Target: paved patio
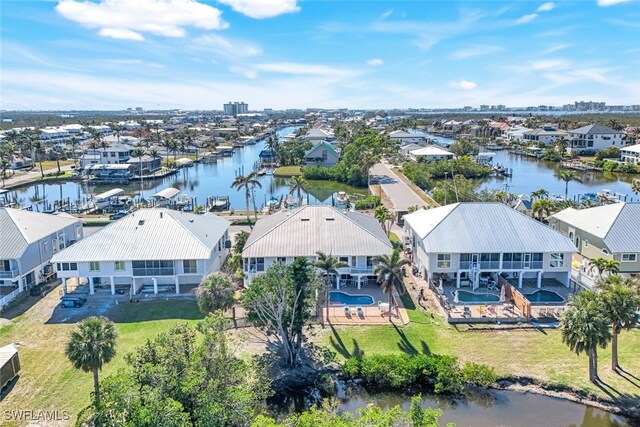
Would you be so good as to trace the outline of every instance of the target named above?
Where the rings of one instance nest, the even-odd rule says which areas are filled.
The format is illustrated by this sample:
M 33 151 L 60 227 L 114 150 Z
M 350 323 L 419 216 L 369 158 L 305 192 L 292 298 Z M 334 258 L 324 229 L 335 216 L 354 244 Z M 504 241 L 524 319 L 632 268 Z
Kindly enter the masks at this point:
M 342 287 L 338 290 L 332 288 L 332 292 L 340 291 L 350 295 L 368 295 L 372 297 L 374 301 L 374 305 L 346 305 L 350 309 L 345 313 L 345 305 L 341 303 L 330 306 L 329 311 L 329 323 L 336 325 L 358 325 L 389 324 L 389 314 L 384 305 L 388 303 L 388 296 L 382 293 L 379 286 L 371 282 L 359 289 L 353 286 Z M 408 315 L 396 290 L 395 289 L 393 295 L 398 307 L 391 310 L 391 319 L 394 323 L 407 324 L 409 323 Z M 322 307 L 322 313 L 323 321 L 326 317 L 326 308 Z M 378 303 L 383 303 L 383 309 L 379 308 Z M 357 307 L 361 307 L 362 311 L 358 314 Z

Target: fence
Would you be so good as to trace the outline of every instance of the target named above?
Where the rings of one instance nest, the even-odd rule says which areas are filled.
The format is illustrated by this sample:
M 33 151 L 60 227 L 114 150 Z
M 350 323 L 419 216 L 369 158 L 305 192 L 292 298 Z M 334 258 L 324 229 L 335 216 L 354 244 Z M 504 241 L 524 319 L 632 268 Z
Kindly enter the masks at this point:
M 514 305 L 521 311 L 523 315 L 526 319 L 530 319 L 531 315 L 531 304 L 527 298 L 512 285 L 508 284 L 506 289 L 505 294 L 507 298 L 512 300 Z
M 12 301 L 14 300 L 16 296 L 20 293 L 19 289 L 15 289 L 15 290 L 1 298 L 0 299 L 0 308 L 1 308 L 7 305 Z

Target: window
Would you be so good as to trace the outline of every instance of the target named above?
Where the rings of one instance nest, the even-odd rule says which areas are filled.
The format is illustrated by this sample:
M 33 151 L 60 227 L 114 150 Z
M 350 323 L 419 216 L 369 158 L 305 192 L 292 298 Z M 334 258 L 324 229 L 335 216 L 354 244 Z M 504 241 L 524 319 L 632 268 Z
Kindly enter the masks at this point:
M 59 249 L 61 250 L 65 248 L 65 237 L 64 235 L 60 235 L 58 238 L 59 245 Z
M 637 260 L 637 254 L 635 253 L 623 253 L 621 257 L 622 262 L 636 262 Z
M 82 227 L 80 226 L 79 225 L 76 229 L 76 240 L 80 240 L 82 237 Z
M 43 244 L 43 251 L 46 252 L 48 251 L 48 244 L 49 243 L 45 242 Z
M 174 274 L 174 268 L 173 261 L 169 261 L 163 260 L 164 261 L 154 260 L 147 260 L 145 261 L 132 261 L 133 276 L 168 276 Z
M 69 266 L 70 264 L 69 270 L 73 271 L 77 271 L 78 270 L 77 263 L 70 263 Z
M 59 244 L 58 239 L 54 238 L 53 240 L 52 238 L 52 249 L 54 253 L 57 253 L 59 249 Z
M 276 257 L 276 262 L 280 264 L 285 265 L 286 263 L 286 257 Z
M 195 260 L 183 260 L 183 272 L 186 274 L 193 274 L 197 273 L 197 261 Z
M 125 270 L 125 262 L 123 261 L 117 261 L 113 264 L 115 264 L 115 270 L 117 271 L 121 271 Z
M 438 254 L 437 257 L 437 268 L 450 268 L 451 264 L 451 254 Z
M 550 264 L 551 267 L 556 267 L 556 268 L 560 267 L 564 267 L 564 253 L 551 253 Z
M 339 257 L 339 261 L 342 262 L 346 263 L 347 265 L 349 262 L 349 257 Z
M 89 267 L 90 271 L 98 271 L 100 270 L 100 266 L 99 262 L 95 261 L 91 261 L 89 264 Z
M 58 271 L 76 271 L 77 269 L 77 263 L 58 263 Z
M 366 264 L 367 268 L 369 268 L 373 267 L 373 257 L 368 257 L 370 256 L 366 257 Z
M 357 258 L 358 257 L 354 256 L 352 257 L 351 258 L 351 267 L 355 268 L 357 265 Z

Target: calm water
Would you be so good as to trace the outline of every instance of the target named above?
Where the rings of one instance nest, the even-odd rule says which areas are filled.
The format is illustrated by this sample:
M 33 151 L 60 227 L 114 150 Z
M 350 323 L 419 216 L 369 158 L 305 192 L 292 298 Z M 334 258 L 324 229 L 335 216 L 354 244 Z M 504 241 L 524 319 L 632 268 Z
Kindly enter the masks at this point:
M 616 427 L 639 425 L 635 421 L 578 403 L 531 393 L 497 390 L 466 392 L 464 397 L 456 399 L 432 395 L 423 395 L 422 406 L 441 409 L 443 413 L 439 426 L 452 422 L 458 427 Z M 386 409 L 399 404 L 404 410 L 409 410 L 411 396 L 403 393 L 392 393 L 368 392 L 361 387 L 353 386 L 342 390 L 338 387 L 339 410 L 353 412 L 369 404 L 374 404 Z M 281 418 L 289 412 L 306 410 L 318 396 L 312 398 L 307 394 L 274 398 L 269 406 L 269 412 Z
M 180 189 L 182 194 L 188 194 L 196 197 L 196 203 L 203 205 L 209 196 L 229 196 L 232 209 L 244 210 L 246 206 L 244 192 L 229 188 L 237 173 L 247 173 L 252 170 L 260 152 L 265 146 L 264 141 L 259 143 L 234 150 L 233 156 L 218 159 L 217 163 L 200 163 L 190 168 L 182 169 L 176 174 L 160 180 L 147 181 L 143 183 L 144 197 L 147 198 L 161 190 L 170 187 Z M 8 195 L 9 199 L 17 197 L 23 206 L 33 205 L 35 209 L 42 210 L 41 205 L 37 207 L 36 200 L 46 199 L 49 204 L 56 200 L 69 198 L 74 203 L 113 188 L 123 188 L 127 195 L 138 198 L 141 184 L 135 181 L 128 185 L 89 185 L 85 183 L 73 182 L 34 185 L 15 190 Z M 309 197 L 309 204 L 332 204 L 332 194 L 338 191 L 345 191 L 350 194 L 355 192 L 366 194 L 366 189 L 356 189 L 345 184 L 311 181 L 308 183 Z M 255 188 L 255 200 L 258 207 L 264 205 L 268 199 L 289 194 L 288 179 L 274 177 L 270 175 L 265 175 L 258 178 L 263 188 Z M 295 131 L 298 127 L 287 127 L 278 131 L 278 135 L 282 136 Z
M 330 292 L 330 302 L 335 303 L 349 305 L 372 305 L 374 302 L 373 298 L 369 295 L 350 295 L 346 293 L 342 292 Z

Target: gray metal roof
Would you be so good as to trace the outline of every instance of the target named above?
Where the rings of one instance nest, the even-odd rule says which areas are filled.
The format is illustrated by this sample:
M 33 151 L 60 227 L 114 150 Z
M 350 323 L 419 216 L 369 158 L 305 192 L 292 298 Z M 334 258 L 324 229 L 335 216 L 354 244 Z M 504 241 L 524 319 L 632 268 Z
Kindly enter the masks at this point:
M 0 259 L 19 259 L 30 244 L 50 235 L 71 225 L 76 224 L 81 225 L 80 220 L 68 215 L 54 215 L 9 208 L 0 208 Z
M 609 250 L 616 253 L 640 253 L 640 203 L 615 203 L 608 205 L 579 210 L 571 209 L 566 209 L 551 216 L 575 228 L 586 232 L 602 239 Z
M 141 209 L 114 222 L 53 256 L 52 262 L 122 261 L 127 260 L 164 260 L 209 259 L 212 250 L 229 227 L 230 222 L 213 214 L 199 215 L 166 209 Z
M 453 253 L 544 252 L 575 252 L 575 247 L 569 239 L 547 226 L 500 203 L 458 203 L 433 209 L 419 211 L 404 216 L 405 221 L 424 242 L 425 251 L 429 253 Z
M 580 134 L 621 134 L 622 132 L 613 129 L 608 127 L 597 124 L 592 124 L 578 128 L 568 131 L 569 133 Z
M 252 231 L 243 251 L 243 257 L 275 257 L 316 256 L 316 252 L 321 251 L 334 256 L 374 256 L 392 253 L 392 246 L 377 220 L 370 216 L 353 212 L 347 212 L 328 206 L 312 206 L 308 205 L 290 212 L 279 212 L 259 220 Z

